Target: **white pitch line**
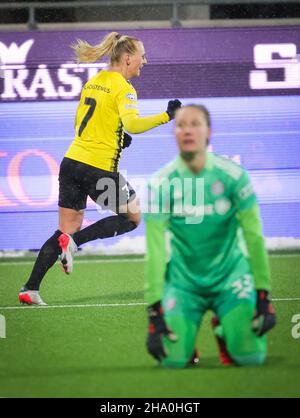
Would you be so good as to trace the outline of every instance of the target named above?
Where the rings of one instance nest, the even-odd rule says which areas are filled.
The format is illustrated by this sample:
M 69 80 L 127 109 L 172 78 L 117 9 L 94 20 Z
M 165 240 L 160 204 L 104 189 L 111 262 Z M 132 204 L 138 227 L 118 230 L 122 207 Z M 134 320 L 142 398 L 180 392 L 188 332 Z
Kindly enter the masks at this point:
M 90 304 L 77 304 L 57 305 L 35 306 L 12 306 L 0 307 L 0 311 L 3 310 L 19 310 L 46 309 L 50 309 L 73 308 L 92 308 L 97 307 L 95 308 L 110 307 L 128 307 L 143 306 L 148 305 L 144 302 L 132 302 L 128 303 L 124 303 Z M 300 301 L 300 297 L 298 298 L 272 298 L 272 302 L 289 301 Z
M 144 262 L 145 260 L 144 258 L 130 259 L 100 259 L 81 260 L 75 258 L 74 264 L 79 264 L 106 263 L 125 263 L 134 262 L 132 263 Z M 1 265 L 8 266 L 27 265 L 31 265 L 34 263 L 36 259 L 32 259 L 31 261 L 27 260 L 28 261 L 16 261 L 18 260 L 10 261 L 0 262 L 0 267 L 1 269 Z
M 146 262 L 145 258 L 140 258 L 108 259 L 90 259 L 80 260 L 80 258 L 75 258 L 75 264 L 90 264 L 94 263 L 98 264 L 105 263 L 129 263 L 131 262 L 135 263 Z M 28 265 L 32 265 L 35 261 L 35 259 L 33 259 L 29 261 L 30 260 L 18 261 L 19 260 L 0 262 L 0 269 L 1 267 L 2 266 L 9 266 Z M 292 254 L 269 254 L 270 259 L 271 258 L 295 258 L 300 257 L 300 253 L 294 253 L 296 254 L 290 253 Z
M 300 254 L 298 253 L 292 253 L 288 254 L 290 253 L 284 254 L 275 254 L 273 253 L 268 255 L 270 256 L 268 257 L 273 258 L 293 258 L 300 257 Z
M 0 307 L 0 311 L 3 310 L 9 310 L 40 309 L 48 309 L 69 308 L 83 308 L 104 307 L 122 307 L 143 306 L 147 304 L 144 302 L 131 302 L 129 303 L 110 303 L 104 304 L 83 304 L 57 305 L 35 306 L 16 306 L 4 307 Z

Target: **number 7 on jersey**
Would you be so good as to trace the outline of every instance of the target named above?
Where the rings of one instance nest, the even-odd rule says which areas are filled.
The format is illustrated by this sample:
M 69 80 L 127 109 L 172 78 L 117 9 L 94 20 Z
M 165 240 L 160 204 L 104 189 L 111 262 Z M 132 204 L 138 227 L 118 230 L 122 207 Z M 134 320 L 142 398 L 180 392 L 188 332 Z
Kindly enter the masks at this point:
M 79 136 L 80 137 L 88 122 L 91 118 L 95 110 L 97 102 L 96 101 L 94 98 L 86 97 L 85 100 L 85 104 L 89 106 L 88 110 L 81 123 L 78 134 Z

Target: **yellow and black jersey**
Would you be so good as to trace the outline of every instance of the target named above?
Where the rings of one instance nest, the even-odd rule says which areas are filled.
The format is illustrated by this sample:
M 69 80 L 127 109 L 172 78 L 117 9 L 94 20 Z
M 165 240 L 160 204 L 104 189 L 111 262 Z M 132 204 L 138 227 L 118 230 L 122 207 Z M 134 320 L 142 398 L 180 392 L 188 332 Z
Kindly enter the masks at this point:
M 137 105 L 137 94 L 134 88 L 120 73 L 103 70 L 86 83 L 82 91 L 80 101 L 77 109 L 75 121 L 76 136 L 65 155 L 67 157 L 107 171 L 117 171 L 121 155 L 124 135 L 124 128 L 131 133 L 140 133 L 159 125 L 168 122 L 169 118 L 166 112 L 154 116 L 144 117 L 139 117 Z

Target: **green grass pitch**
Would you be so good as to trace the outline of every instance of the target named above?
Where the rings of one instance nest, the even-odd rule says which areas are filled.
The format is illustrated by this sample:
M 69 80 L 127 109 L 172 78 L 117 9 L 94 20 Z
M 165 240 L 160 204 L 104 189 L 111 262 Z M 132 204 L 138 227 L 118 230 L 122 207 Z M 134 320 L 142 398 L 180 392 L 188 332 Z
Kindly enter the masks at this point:
M 0 397 L 170 397 L 259 396 L 300 397 L 300 340 L 292 337 L 292 316 L 300 313 L 300 253 L 291 255 L 271 256 L 271 262 L 274 298 L 288 299 L 274 302 L 278 317 L 278 325 L 269 336 L 269 356 L 265 366 L 244 368 L 221 366 L 218 361 L 216 345 L 209 323 L 211 313 L 207 314 L 198 338 L 198 344 L 201 354 L 200 363 L 197 367 L 183 370 L 162 370 L 147 354 L 145 348 L 146 322 L 145 307 L 143 303 L 143 259 L 103 259 L 77 257 L 73 276 L 65 276 L 57 265 L 49 272 L 44 282 L 41 293 L 45 301 L 52 306 L 45 308 L 19 307 L 16 294 L 31 270 L 32 262 L 27 260 L 0 260 L 0 315 L 4 315 L 6 320 L 6 339 L 0 338 Z M 5 307 L 18 307 L 18 309 L 2 309 Z

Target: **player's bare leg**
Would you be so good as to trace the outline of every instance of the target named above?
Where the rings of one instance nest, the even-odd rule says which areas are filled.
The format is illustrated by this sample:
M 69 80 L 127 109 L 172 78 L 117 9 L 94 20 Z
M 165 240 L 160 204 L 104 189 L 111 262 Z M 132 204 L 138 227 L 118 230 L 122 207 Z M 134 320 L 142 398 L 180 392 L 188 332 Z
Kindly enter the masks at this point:
M 138 198 L 136 198 L 134 199 L 126 205 L 126 212 L 129 220 L 136 224 L 138 226 L 141 220 L 141 214 L 140 203 Z
M 80 210 L 78 211 L 71 209 L 59 207 L 59 230 L 63 232 L 63 233 L 72 234 L 75 232 L 80 230 L 81 228 L 84 216 L 84 210 Z

